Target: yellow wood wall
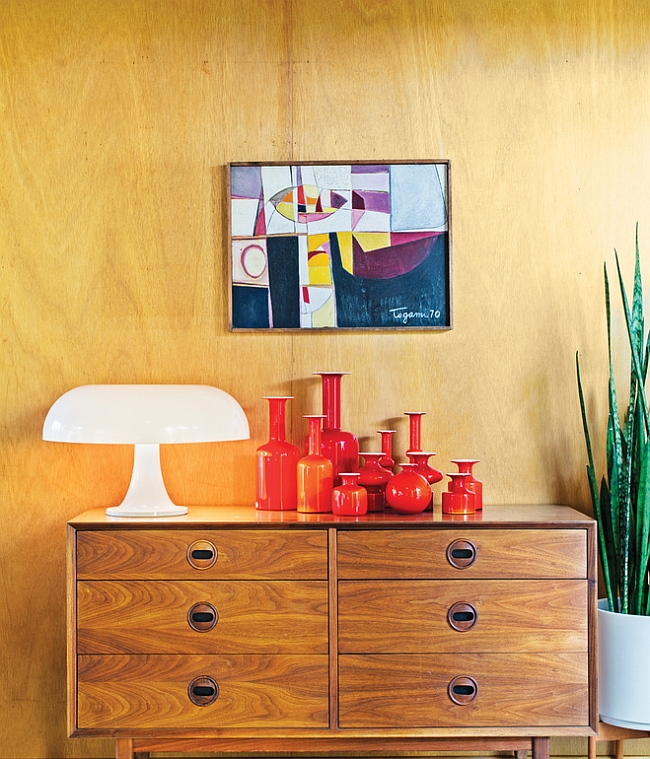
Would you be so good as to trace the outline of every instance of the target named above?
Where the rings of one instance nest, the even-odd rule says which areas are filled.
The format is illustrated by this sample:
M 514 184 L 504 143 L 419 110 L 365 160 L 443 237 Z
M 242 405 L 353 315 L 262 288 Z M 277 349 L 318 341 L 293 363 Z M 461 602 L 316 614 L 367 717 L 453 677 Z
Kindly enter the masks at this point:
M 422 439 L 445 471 L 452 457 L 477 457 L 487 502 L 562 502 L 589 510 L 574 372 L 574 351 L 582 350 L 591 413 L 601 426 L 606 353 L 601 264 L 617 246 L 630 276 L 636 221 L 642 250 L 650 249 L 650 85 L 649 6 L 644 0 L 56 0 L 3 0 L 0 4 L 0 257 L 2 526 L 0 530 L 0 757 L 108 756 L 111 743 L 65 738 L 64 522 L 89 506 L 118 504 L 129 480 L 130 449 L 43 443 L 40 432 L 47 409 L 62 392 L 85 383 L 210 383 L 237 396 L 251 420 L 250 442 L 165 450 L 164 464 L 172 497 L 187 503 L 253 502 L 254 450 L 267 437 L 265 394 L 294 393 L 290 431 L 295 440 L 306 433 L 301 415 L 321 408 L 316 370 L 351 370 L 343 382 L 343 425 L 360 435 L 363 447 L 378 445 L 375 429 L 396 425 L 398 453 L 407 443 L 405 410 L 426 410 Z M 443 333 L 233 334 L 227 330 L 225 165 L 231 161 L 434 159 L 452 160 L 454 329 Z M 615 318 L 614 333 L 623 340 L 622 321 Z

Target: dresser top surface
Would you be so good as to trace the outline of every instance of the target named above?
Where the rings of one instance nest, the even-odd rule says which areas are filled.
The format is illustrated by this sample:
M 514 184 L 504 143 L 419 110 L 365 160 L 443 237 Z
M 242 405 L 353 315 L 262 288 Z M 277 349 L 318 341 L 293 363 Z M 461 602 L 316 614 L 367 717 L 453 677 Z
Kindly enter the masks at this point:
M 97 508 L 84 512 L 68 522 L 73 527 L 79 529 L 102 529 L 141 528 L 179 529 L 205 526 L 260 528 L 272 526 L 276 528 L 322 528 L 366 529 L 389 528 L 397 529 L 498 528 L 552 527 L 575 528 L 596 524 L 590 517 L 566 506 L 541 504 L 511 505 L 488 505 L 474 515 L 442 515 L 438 506 L 433 512 L 408 515 L 402 515 L 389 510 L 358 517 L 345 517 L 332 514 L 306 514 L 293 511 L 259 511 L 251 506 L 190 506 L 187 515 L 172 517 L 146 518 L 119 518 L 107 516 L 104 508 Z

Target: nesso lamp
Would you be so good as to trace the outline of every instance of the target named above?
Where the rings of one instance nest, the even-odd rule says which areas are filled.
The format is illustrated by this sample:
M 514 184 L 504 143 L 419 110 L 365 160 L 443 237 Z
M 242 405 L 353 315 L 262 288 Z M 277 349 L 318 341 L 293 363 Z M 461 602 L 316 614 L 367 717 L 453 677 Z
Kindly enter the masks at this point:
M 126 496 L 120 505 L 106 509 L 107 515 L 117 517 L 159 517 L 183 515 L 188 511 L 187 507 L 174 504 L 168 494 L 163 480 L 160 462 L 160 444 L 199 443 L 244 440 L 250 437 L 248 422 L 242 407 L 231 395 L 215 387 L 203 385 L 87 385 L 74 388 L 62 395 L 51 407 L 44 422 L 43 440 L 59 442 L 102 444 L 133 444 L 135 448 L 132 476 Z

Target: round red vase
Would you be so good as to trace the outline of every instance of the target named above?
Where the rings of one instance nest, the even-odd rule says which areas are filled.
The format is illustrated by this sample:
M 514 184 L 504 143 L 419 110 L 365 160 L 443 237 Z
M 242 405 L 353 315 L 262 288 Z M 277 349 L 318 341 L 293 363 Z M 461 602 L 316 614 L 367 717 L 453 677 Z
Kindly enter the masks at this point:
M 383 456 L 379 462 L 382 467 L 392 472 L 395 466 L 395 462 L 392 453 L 392 437 L 396 432 L 396 430 L 378 430 L 378 432 L 381 436 L 381 445 Z
M 270 433 L 269 441 L 257 449 L 257 485 L 256 508 L 260 510 L 273 510 L 278 511 L 297 510 L 297 492 L 296 467 L 300 457 L 299 449 L 286 440 L 285 412 L 287 400 L 292 396 L 284 397 L 266 397 L 269 403 Z
M 322 415 L 307 415 L 309 430 L 307 449 L 307 455 L 299 460 L 297 466 L 297 490 L 298 494 L 297 511 L 303 513 L 322 513 L 331 511 L 331 501 L 333 482 L 333 468 L 330 460 L 320 454 L 320 444 Z
M 384 511 L 386 503 L 385 495 L 386 485 L 392 476 L 392 472 L 384 468 L 380 463 L 384 456 L 384 452 L 363 452 L 359 454 L 364 460 L 364 464 L 360 469 L 359 484 L 363 486 L 367 492 L 368 506 L 368 512 L 379 512 Z
M 469 459 L 453 459 L 452 462 L 458 466 L 459 472 L 463 473 L 467 473 L 470 475 L 466 480 L 466 488 L 476 496 L 475 503 L 475 508 L 477 511 L 483 509 L 483 503 L 482 482 L 473 475 L 473 466 L 479 462 L 479 460 Z
M 358 484 L 359 473 L 341 472 L 340 475 L 342 481 L 340 485 L 335 486 L 332 491 L 332 512 L 337 515 L 344 516 L 361 516 L 367 514 L 367 494 L 365 488 Z
M 406 514 L 423 512 L 432 500 L 432 492 L 429 484 L 425 478 L 414 470 L 416 464 L 402 464 L 402 471 L 392 477 L 386 485 L 386 499 L 389 506 L 396 511 Z
M 355 471 L 359 468 L 358 457 L 358 440 L 353 433 L 341 430 L 340 415 L 341 406 L 340 399 L 340 389 L 341 377 L 351 373 L 347 372 L 314 372 L 322 379 L 322 412 L 325 418 L 321 435 L 321 454 L 332 462 L 333 468 L 334 485 L 341 484 L 341 473 Z
M 408 450 L 406 454 L 412 464 L 415 464 L 414 471 L 423 476 L 431 486 L 443 479 L 443 474 L 440 470 L 436 469 L 428 464 L 428 459 L 436 454 L 431 452 Z M 433 511 L 434 503 L 434 496 L 426 509 L 428 511 Z
M 451 478 L 448 491 L 442 493 L 442 514 L 471 514 L 475 512 L 475 494 L 467 490 L 467 478 L 472 476 L 464 472 L 457 472 L 446 475 Z

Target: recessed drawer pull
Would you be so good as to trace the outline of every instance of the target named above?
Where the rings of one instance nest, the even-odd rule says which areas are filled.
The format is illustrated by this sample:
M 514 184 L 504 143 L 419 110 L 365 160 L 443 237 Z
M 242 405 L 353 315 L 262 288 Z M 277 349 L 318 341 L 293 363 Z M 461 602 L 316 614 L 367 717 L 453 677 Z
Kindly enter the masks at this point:
M 190 565 L 196 569 L 201 570 L 207 569 L 214 565 L 218 557 L 218 552 L 213 543 L 207 540 L 196 540 L 188 547 L 186 556 Z
M 467 676 L 457 676 L 451 680 L 448 686 L 448 692 L 449 696 L 453 702 L 459 705 L 467 705 L 472 703 L 478 696 L 478 685 L 474 678 Z
M 449 623 L 452 628 L 460 632 L 464 632 L 470 630 L 476 625 L 478 618 L 478 613 L 476 609 L 471 603 L 463 602 L 458 602 L 450 607 L 448 611 L 447 618 Z
M 470 541 L 462 539 L 458 539 L 448 545 L 446 553 L 447 559 L 452 566 L 459 569 L 464 569 L 472 565 L 476 559 L 477 553 L 476 546 Z
M 218 698 L 219 690 L 217 682 L 212 678 L 208 676 L 200 676 L 195 678 L 189 683 L 188 690 L 189 699 L 197 706 L 207 706 L 211 704 Z
M 191 628 L 198 632 L 206 632 L 214 628 L 218 621 L 218 613 L 216 609 L 213 605 L 206 602 L 202 602 L 193 605 L 188 611 L 187 618 L 189 624 Z

